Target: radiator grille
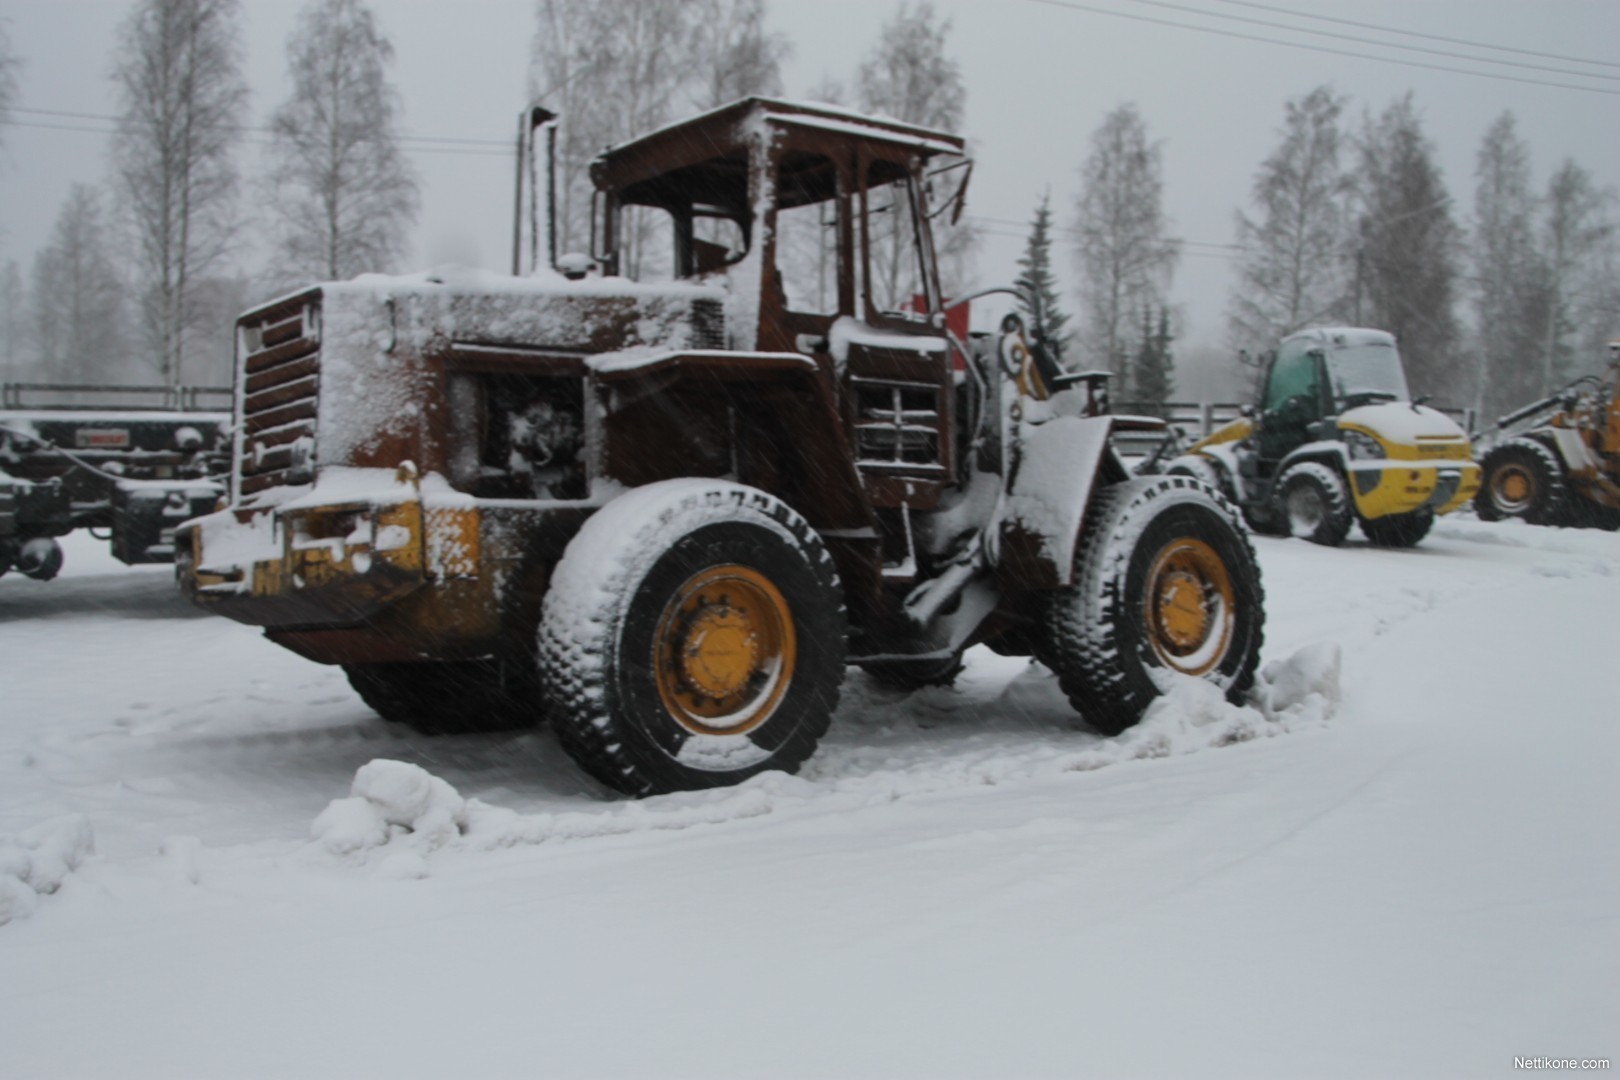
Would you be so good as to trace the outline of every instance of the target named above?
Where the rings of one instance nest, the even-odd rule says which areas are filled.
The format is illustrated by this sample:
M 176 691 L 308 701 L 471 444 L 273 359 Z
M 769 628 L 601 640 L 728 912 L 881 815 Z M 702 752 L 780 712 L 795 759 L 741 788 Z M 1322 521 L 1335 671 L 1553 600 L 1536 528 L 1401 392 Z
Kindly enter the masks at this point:
M 309 483 L 313 478 L 319 368 L 319 305 L 317 297 L 302 297 L 247 316 L 238 325 L 243 390 L 239 470 L 241 495 L 249 495 L 280 485 Z
M 721 302 L 710 299 L 698 299 L 693 301 L 691 319 L 691 340 L 693 349 L 720 350 L 726 348 L 724 310 Z

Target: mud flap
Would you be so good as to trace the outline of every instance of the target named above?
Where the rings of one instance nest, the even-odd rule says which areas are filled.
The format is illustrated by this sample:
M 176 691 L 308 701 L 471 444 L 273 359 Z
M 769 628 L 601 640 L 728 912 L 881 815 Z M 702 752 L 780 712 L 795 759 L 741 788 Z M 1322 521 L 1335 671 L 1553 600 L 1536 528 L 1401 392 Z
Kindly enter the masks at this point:
M 995 561 L 999 578 L 1007 588 L 1045 590 L 1073 584 L 1076 546 L 1092 492 L 1109 449 L 1113 417 L 1060 417 L 1042 424 L 1021 426 L 1013 470 L 994 533 L 1000 542 Z

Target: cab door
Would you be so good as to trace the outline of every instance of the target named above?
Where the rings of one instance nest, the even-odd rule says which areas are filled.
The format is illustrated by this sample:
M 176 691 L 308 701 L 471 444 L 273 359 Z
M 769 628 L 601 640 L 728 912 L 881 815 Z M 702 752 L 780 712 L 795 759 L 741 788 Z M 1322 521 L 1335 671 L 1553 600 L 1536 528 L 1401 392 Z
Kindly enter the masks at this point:
M 1263 473 L 1268 475 L 1280 460 L 1312 438 L 1311 427 L 1324 418 L 1323 391 L 1326 384 L 1322 352 L 1303 342 L 1286 342 L 1279 350 L 1269 370 L 1259 418 L 1257 442 Z
M 953 378 L 946 335 L 935 317 L 941 308 L 938 278 L 918 174 L 920 162 L 903 156 L 881 156 L 871 152 L 861 154 L 858 189 L 859 275 L 857 320 L 840 341 L 843 382 L 857 467 L 871 503 L 879 507 L 931 510 L 953 475 Z

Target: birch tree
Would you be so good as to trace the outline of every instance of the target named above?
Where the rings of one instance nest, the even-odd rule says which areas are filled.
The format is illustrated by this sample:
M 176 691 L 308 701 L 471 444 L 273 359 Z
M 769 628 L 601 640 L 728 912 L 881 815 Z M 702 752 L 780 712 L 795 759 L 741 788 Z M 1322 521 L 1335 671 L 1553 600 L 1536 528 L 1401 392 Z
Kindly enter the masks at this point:
M 1256 216 L 1239 211 L 1236 216 L 1236 239 L 1243 252 L 1236 268 L 1237 281 L 1228 304 L 1229 331 L 1233 344 L 1257 356 L 1288 334 L 1312 324 L 1343 319 L 1347 283 L 1345 256 L 1347 195 L 1350 181 L 1340 162 L 1343 98 L 1325 85 L 1287 103 L 1279 144 L 1260 166 L 1250 193 Z
M 779 96 L 783 90 L 781 63 L 792 51 L 786 36 L 766 29 L 764 0 L 700 0 L 695 12 L 696 20 L 692 36 L 691 67 L 695 84 L 694 106 L 703 111 L 751 96 Z
M 10 259 L 0 270 L 0 381 L 26 378 L 25 366 L 28 355 L 25 346 L 27 331 L 25 308 L 26 291 L 21 271 L 15 259 Z
M 1547 323 L 1547 278 L 1535 242 L 1536 197 L 1532 189 L 1528 149 L 1518 135 L 1512 113 L 1503 113 L 1486 131 L 1476 157 L 1476 187 L 1470 247 L 1475 340 L 1473 349 L 1476 384 L 1473 403 L 1481 419 L 1497 416 L 1515 403 L 1527 401 L 1541 393 L 1543 333 Z
M 911 124 L 956 133 L 961 132 L 968 95 L 959 63 L 946 52 L 952 22 L 939 16 L 933 5 L 925 0 L 914 7 L 905 3 L 882 29 L 877 43 L 858 67 L 855 79 L 856 100 L 863 111 L 885 115 Z M 922 291 L 909 237 L 902 229 L 889 229 L 873 240 L 871 258 L 876 292 L 889 297 L 910 296 Z M 966 220 L 953 226 L 941 215 L 932 224 L 943 286 L 947 296 L 965 291 L 970 275 L 970 259 L 977 242 L 976 232 Z
M 105 246 L 108 231 L 99 198 L 91 187 L 77 183 L 70 189 L 47 244 L 34 258 L 29 321 L 35 352 L 35 369 L 42 378 L 66 383 L 132 382 L 140 373 L 121 366 L 125 360 L 125 336 L 122 324 L 123 289 L 112 257 Z
M 686 59 L 700 0 L 537 0 L 530 78 L 532 96 L 562 116 L 558 140 L 557 222 L 559 251 L 586 251 L 590 245 L 591 186 L 588 175 L 589 162 L 605 148 L 667 123 L 695 69 Z M 625 272 L 635 275 L 650 234 L 639 214 L 629 215 Z
M 1615 225 L 1608 213 L 1614 201 L 1613 192 L 1595 186 L 1586 170 L 1567 158 L 1549 180 L 1539 244 L 1547 275 L 1547 294 L 1541 345 L 1541 382 L 1548 391 L 1579 373 L 1596 369 L 1605 360 L 1599 354 L 1602 340 L 1620 330 L 1620 308 L 1616 307 L 1617 290 L 1613 274 Z
M 292 93 L 271 117 L 271 168 L 264 188 L 276 239 L 273 269 L 288 284 L 315 279 L 344 279 L 366 271 L 392 271 L 407 252 L 419 204 L 418 183 L 397 142 L 398 96 L 385 75 L 394 53 L 370 9 L 358 0 L 317 0 L 303 10 L 286 47 Z
M 10 118 L 10 106 L 15 97 L 17 88 L 17 74 L 20 63 L 13 50 L 8 31 L 4 23 L 0 21 L 0 141 L 2 141 L 6 123 Z
M 1146 126 L 1134 104 L 1125 104 L 1111 111 L 1091 138 L 1091 151 L 1082 169 L 1082 188 L 1077 207 L 1075 255 L 1081 276 L 1081 309 L 1085 327 L 1080 347 L 1087 366 L 1108 370 L 1116 375 L 1115 398 L 1127 397 L 1132 322 L 1138 313 L 1163 304 L 1179 253 L 1169 236 L 1162 206 L 1162 160 L 1159 146 L 1148 141 Z
M 196 283 L 223 269 L 235 224 L 237 176 L 232 154 L 245 118 L 247 96 L 238 28 L 239 0 L 141 0 L 121 29 L 121 47 L 113 76 L 123 109 L 114 144 L 116 171 L 137 242 L 134 272 L 140 287 L 137 298 L 141 327 L 157 374 L 167 386 L 182 383 L 188 358 L 204 334 L 217 339 L 218 323 L 230 316 L 197 301 Z
M 1461 237 L 1451 215 L 1452 201 L 1434 158 L 1434 145 L 1423 131 L 1410 93 L 1392 103 L 1376 120 L 1368 118 L 1359 145 L 1355 319 L 1360 323 L 1396 334 L 1415 390 L 1465 398 L 1473 383 L 1459 355 L 1459 329 L 1454 310 Z

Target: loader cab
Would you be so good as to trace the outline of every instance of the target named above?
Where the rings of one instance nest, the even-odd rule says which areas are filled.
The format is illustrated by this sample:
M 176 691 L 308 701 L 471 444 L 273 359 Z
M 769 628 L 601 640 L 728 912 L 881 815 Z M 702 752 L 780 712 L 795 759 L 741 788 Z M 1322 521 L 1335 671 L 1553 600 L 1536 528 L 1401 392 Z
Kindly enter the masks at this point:
M 725 346 L 735 350 L 808 355 L 837 387 L 846 434 L 872 504 L 930 509 L 954 474 L 952 365 L 930 223 L 929 173 L 934 159 L 966 160 L 960 137 L 825 107 L 752 97 L 605 152 L 591 166 L 600 206 L 598 256 L 605 272 L 644 282 L 673 280 L 722 285 L 728 293 Z

